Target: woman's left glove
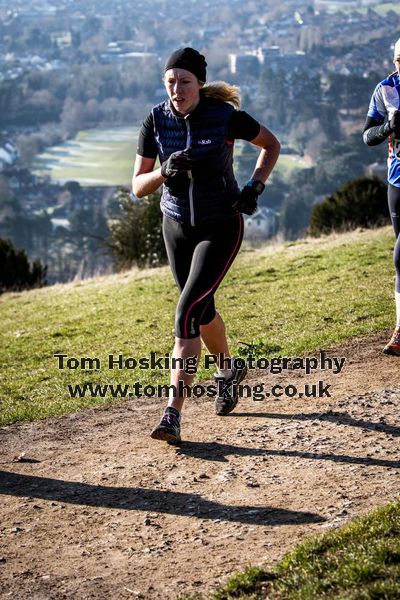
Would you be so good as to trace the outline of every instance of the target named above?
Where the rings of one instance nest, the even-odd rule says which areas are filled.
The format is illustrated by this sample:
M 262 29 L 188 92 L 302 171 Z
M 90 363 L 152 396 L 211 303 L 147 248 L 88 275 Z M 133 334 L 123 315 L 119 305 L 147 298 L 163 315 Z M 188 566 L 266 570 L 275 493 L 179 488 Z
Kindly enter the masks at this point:
M 254 214 L 257 209 L 257 204 L 258 196 L 264 191 L 265 187 L 264 183 L 258 180 L 250 179 L 243 188 L 239 194 L 236 198 L 233 204 L 233 208 L 244 214 L 250 215 Z
M 192 161 L 190 153 L 191 147 L 185 149 L 182 151 L 178 151 L 171 154 L 167 160 L 162 163 L 161 168 L 161 173 L 164 178 L 172 177 L 180 173 L 190 171 L 192 167 Z

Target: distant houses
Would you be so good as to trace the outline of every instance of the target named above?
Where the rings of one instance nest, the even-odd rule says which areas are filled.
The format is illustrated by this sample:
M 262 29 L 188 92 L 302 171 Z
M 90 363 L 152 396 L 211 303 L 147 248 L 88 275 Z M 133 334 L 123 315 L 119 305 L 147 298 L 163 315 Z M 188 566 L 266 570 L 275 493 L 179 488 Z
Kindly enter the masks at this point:
M 261 206 L 252 216 L 244 215 L 244 222 L 245 226 L 244 235 L 244 239 L 251 241 L 263 241 L 274 236 L 277 232 L 278 228 L 278 223 L 279 213 L 272 209 L 264 206 Z

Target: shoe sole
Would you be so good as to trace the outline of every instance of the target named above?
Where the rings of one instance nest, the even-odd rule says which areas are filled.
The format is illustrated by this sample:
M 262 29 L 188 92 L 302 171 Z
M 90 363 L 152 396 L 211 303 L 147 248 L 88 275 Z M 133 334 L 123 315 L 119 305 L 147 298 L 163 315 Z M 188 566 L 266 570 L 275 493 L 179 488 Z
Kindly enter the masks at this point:
M 231 407 L 230 407 L 228 411 L 225 406 L 225 402 L 223 401 L 216 400 L 215 405 L 215 414 L 218 416 L 226 416 L 232 412 L 236 407 L 238 403 L 238 399 L 236 399 Z
M 157 429 L 157 430 L 151 432 L 150 436 L 153 440 L 154 439 L 162 441 L 166 441 L 169 444 L 173 445 L 177 445 L 181 443 L 181 438 L 180 436 L 178 437 L 173 434 L 172 434 L 165 430 L 161 429 Z
M 400 352 L 395 351 L 395 350 L 390 347 L 386 348 L 384 348 L 383 351 L 384 354 L 394 356 L 400 356 Z
M 215 412 L 217 416 L 225 416 L 231 413 L 236 407 L 240 398 L 238 396 L 235 400 L 233 405 L 226 411 L 224 400 L 219 398 L 215 399 Z M 239 379 L 235 380 L 237 385 L 243 381 L 247 374 L 247 366 L 241 371 Z

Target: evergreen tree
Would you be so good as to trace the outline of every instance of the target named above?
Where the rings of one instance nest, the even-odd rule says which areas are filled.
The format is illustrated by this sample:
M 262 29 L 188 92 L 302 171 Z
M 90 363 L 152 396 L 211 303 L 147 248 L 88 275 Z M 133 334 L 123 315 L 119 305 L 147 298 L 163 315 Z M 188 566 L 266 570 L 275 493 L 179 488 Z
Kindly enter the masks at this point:
M 279 227 L 280 231 L 284 234 L 285 239 L 293 240 L 304 234 L 309 222 L 311 207 L 314 197 L 314 191 L 312 186 L 305 186 L 298 192 L 292 193 L 287 196 L 284 201 L 281 209 Z
M 382 225 L 388 222 L 387 191 L 385 184 L 376 178 L 362 177 L 346 184 L 334 194 L 320 203 L 315 205 L 311 215 L 309 231 L 311 235 L 316 236 L 336 231 L 350 230 L 359 227 L 367 228 Z
M 46 285 L 46 275 L 47 267 L 42 265 L 38 259 L 30 265 L 25 251 L 20 249 L 15 248 L 10 240 L 0 239 L 0 263 L 2 266 L 0 273 L 0 293 L 9 290 L 19 290 L 28 289 L 34 287 L 41 287 Z
M 167 258 L 162 233 L 162 214 L 159 207 L 160 199 L 159 193 L 152 194 L 137 202 L 132 202 L 128 192 L 119 189 L 118 196 L 122 216 L 110 225 L 111 237 L 111 247 L 116 267 L 119 270 L 127 269 L 134 265 L 141 267 L 154 267 L 167 263 Z

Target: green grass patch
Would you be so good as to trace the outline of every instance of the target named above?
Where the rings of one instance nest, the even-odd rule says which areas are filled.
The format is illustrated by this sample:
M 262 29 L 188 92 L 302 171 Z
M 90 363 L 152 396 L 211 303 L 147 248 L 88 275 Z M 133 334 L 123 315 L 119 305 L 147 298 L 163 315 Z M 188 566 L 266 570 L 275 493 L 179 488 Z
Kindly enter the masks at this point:
M 96 129 L 79 132 L 75 138 L 60 145 L 49 148 L 35 159 L 34 173 L 40 175 L 49 175 L 52 180 L 62 183 L 71 180 L 77 180 L 84 186 L 104 185 L 108 186 L 119 185 L 129 185 L 132 177 L 133 167 L 137 144 L 139 128 L 112 128 L 110 129 Z
M 285 180 L 289 182 L 295 172 L 313 166 L 310 162 L 298 155 L 286 154 L 280 154 L 277 162 L 274 168 L 274 174 L 278 173 Z M 235 145 L 234 156 L 237 160 L 241 156 L 249 159 L 251 163 L 256 162 L 258 153 L 254 146 L 252 146 L 241 141 Z
M 161 356 L 172 351 L 174 312 L 178 296 L 169 267 L 146 272 L 133 272 L 19 293 L 8 293 L 0 297 L 0 321 L 2 378 L 0 385 L 0 424 L 74 411 L 85 406 L 111 402 L 113 398 L 70 398 L 66 386 L 85 383 L 112 384 L 168 384 L 169 374 L 167 370 L 112 370 L 108 368 L 108 356 L 121 354 L 125 357 L 145 357 L 154 352 Z M 216 295 L 216 303 L 226 322 L 232 351 L 237 354 L 242 347 L 238 341 L 255 344 L 261 356 L 297 356 L 323 348 L 355 336 L 367 335 L 391 327 L 394 322 L 394 271 L 392 263 L 393 232 L 388 228 L 347 234 L 242 252 L 223 281 Z M 100 358 L 100 369 L 59 369 L 55 353 L 76 357 Z M 201 360 L 196 381 L 208 379 L 212 375 Z
M 306 168 L 310 168 L 312 165 L 308 163 L 302 158 L 300 156 L 294 155 L 280 154 L 275 168 L 273 169 L 276 171 L 284 178 L 282 179 L 289 181 L 295 171 L 302 170 Z
M 209 600 L 230 600 L 234 599 L 259 600 L 268 598 L 270 600 L 351 600 L 372 599 L 391 600 L 399 597 L 400 583 L 400 502 L 396 501 L 350 523 L 342 528 L 307 540 L 288 554 L 271 571 L 261 567 L 249 567 L 243 572 L 232 575 L 225 585 L 209 596 Z
M 100 185 L 111 186 L 118 185 L 129 186 L 131 181 L 139 131 L 139 128 L 112 128 L 108 129 L 96 129 L 79 132 L 75 138 L 64 143 L 47 149 L 36 157 L 33 168 L 33 172 L 38 175 L 48 175 L 54 182 L 63 183 L 72 180 L 79 181 L 82 186 L 91 186 Z M 275 170 L 281 174 L 283 178 L 289 179 L 294 171 L 310 166 L 301 157 L 293 155 L 280 155 Z M 257 157 L 256 151 L 244 143 L 235 145 L 235 156 L 248 151 L 255 165 Z
M 386 15 L 388 12 L 393 11 L 399 14 L 400 14 L 400 3 L 398 2 L 387 2 L 389 3 L 384 3 L 377 5 L 373 7 L 373 10 L 379 14 L 384 15 Z

